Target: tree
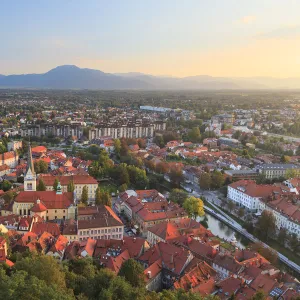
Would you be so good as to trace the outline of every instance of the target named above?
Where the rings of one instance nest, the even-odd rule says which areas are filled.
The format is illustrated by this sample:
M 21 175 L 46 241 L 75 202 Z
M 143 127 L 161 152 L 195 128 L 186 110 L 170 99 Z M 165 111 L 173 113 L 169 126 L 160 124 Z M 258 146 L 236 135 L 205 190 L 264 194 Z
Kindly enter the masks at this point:
M 295 169 L 288 169 L 286 172 L 285 178 L 289 179 L 297 177 L 299 174 Z
M 59 182 L 58 178 L 55 178 L 53 186 L 53 190 L 56 191 L 57 191 L 57 187 L 59 183 Z
M 290 247 L 293 251 L 297 252 L 297 249 L 300 248 L 300 242 L 296 234 L 294 232 L 293 234 L 289 236 L 288 242 Z
M 96 205 L 98 205 L 102 204 L 101 193 L 100 187 L 97 187 L 95 194 L 95 201 Z
M 267 298 L 262 290 L 258 290 L 251 298 L 251 300 L 263 300 L 267 299 Z
M 44 182 L 40 177 L 37 187 L 37 191 L 46 191 L 46 187 Z
M 180 184 L 183 180 L 183 175 L 182 168 L 179 166 L 177 166 L 170 169 L 169 175 L 171 182 L 174 188 L 175 187 L 180 187 Z
M 265 247 L 263 243 L 259 242 L 253 244 L 251 244 L 250 248 L 252 249 L 250 250 L 257 252 L 270 262 L 273 264 L 276 264 L 278 259 L 278 255 L 276 251 L 268 247 Z
M 285 242 L 288 236 L 288 233 L 286 229 L 285 228 L 281 228 L 278 234 L 277 239 L 280 244 L 284 246 L 285 244 Z
M 68 184 L 67 186 L 67 190 L 68 192 L 72 192 L 73 193 L 75 189 L 74 182 L 72 179 Z
M 224 182 L 224 175 L 220 172 L 218 171 L 214 171 L 211 176 L 211 183 L 213 184 L 211 184 L 213 188 L 221 188 L 219 187 L 223 186 Z
M 83 204 L 87 205 L 88 201 L 88 187 L 85 185 L 82 190 L 81 201 Z
M 125 280 L 129 282 L 132 286 L 136 287 L 140 287 L 144 285 L 144 269 L 142 265 L 138 262 L 133 259 L 128 259 L 130 260 L 125 261 L 122 265 L 119 272 L 119 275 L 125 278 Z
M 244 217 L 245 213 L 245 209 L 242 207 L 240 207 L 238 211 L 238 215 L 240 218 Z
M 188 137 L 191 142 L 196 143 L 200 141 L 201 136 L 199 127 L 193 127 L 188 133 Z
M 184 209 L 186 210 L 189 216 L 195 219 L 199 216 L 203 216 L 205 214 L 204 211 L 204 206 L 203 201 L 199 198 L 198 198 L 191 196 L 186 199 L 183 204 Z
M 211 186 L 211 178 L 210 174 L 205 172 L 206 173 L 202 173 L 199 179 L 199 185 L 201 189 L 208 190 Z
M 48 165 L 45 161 L 41 160 L 37 160 L 39 161 L 34 162 L 34 165 L 35 171 L 37 174 L 42 173 L 46 173 L 48 170 Z
M 173 202 L 180 204 L 182 206 L 186 199 L 187 199 L 188 195 L 185 191 L 181 189 L 175 189 L 177 188 L 173 189 L 172 190 L 169 196 L 169 199 Z
M 236 204 L 231 200 L 229 200 L 227 204 L 227 206 L 230 212 L 235 208 Z
M 281 157 L 281 162 L 284 163 L 289 163 L 291 159 L 290 156 L 284 155 Z
M 276 228 L 276 220 L 272 212 L 264 210 L 262 213 L 262 214 L 257 223 L 258 233 L 261 238 L 266 241 L 267 241 L 270 236 L 275 234 Z
M 5 190 L 5 192 L 11 189 L 12 185 L 12 183 L 10 181 L 6 180 L 4 180 L 2 184 L 2 188 L 4 192 Z
M 125 183 L 121 185 L 120 184 L 119 191 L 121 192 L 125 192 L 128 188 L 126 184 Z
M 22 258 L 24 259 L 18 260 L 15 264 L 15 269 L 20 271 L 22 270 L 33 276 L 35 276 L 41 280 L 45 281 L 49 285 L 54 284 L 61 288 L 66 288 L 65 279 L 65 275 L 63 271 L 62 266 L 58 264 L 56 259 L 50 256 L 42 255 L 31 255 L 33 256 Z

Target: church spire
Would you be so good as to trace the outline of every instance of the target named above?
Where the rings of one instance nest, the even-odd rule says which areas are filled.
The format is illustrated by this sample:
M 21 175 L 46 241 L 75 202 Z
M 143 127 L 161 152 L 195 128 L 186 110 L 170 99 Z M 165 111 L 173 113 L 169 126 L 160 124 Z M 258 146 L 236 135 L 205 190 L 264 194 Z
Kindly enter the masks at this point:
M 26 173 L 30 170 L 32 174 L 35 174 L 34 166 L 33 161 L 31 147 L 30 142 L 28 145 L 28 151 L 27 164 L 27 168 Z

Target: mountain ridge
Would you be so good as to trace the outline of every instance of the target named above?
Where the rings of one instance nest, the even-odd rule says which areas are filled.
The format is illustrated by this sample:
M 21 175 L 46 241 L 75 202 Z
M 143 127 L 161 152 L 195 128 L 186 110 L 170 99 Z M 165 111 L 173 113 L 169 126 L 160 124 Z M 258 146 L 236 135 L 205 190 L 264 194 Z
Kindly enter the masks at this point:
M 214 90 L 223 89 L 232 89 L 236 90 L 243 89 L 295 89 L 300 88 L 300 78 L 295 77 L 289 78 L 277 78 L 261 76 L 253 77 L 215 77 L 207 75 L 201 75 L 182 77 L 155 76 L 138 72 L 118 73 L 106 73 L 100 70 L 85 68 L 80 68 L 75 65 L 62 65 L 40 74 L 0 75 L 0 88 L 41 88 L 64 89 L 158 89 L 210 89 Z

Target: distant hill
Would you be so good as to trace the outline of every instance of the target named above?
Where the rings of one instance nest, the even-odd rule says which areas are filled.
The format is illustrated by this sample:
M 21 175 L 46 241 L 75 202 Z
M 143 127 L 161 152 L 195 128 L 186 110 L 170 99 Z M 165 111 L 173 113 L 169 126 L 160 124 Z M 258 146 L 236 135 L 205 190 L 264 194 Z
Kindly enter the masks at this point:
M 236 90 L 241 89 L 296 89 L 300 88 L 300 78 L 282 78 L 260 77 L 238 78 L 213 77 L 207 75 L 191 76 L 182 78 L 167 76 L 156 76 L 135 72 L 110 74 L 112 73 L 105 73 L 99 70 L 82 68 L 72 65 L 63 65 L 55 68 L 43 74 L 31 74 L 0 76 L 0 87 L 5 88 L 40 88 L 63 89 L 149 89 L 147 90 L 156 89 L 205 89 L 209 90 L 230 89 Z

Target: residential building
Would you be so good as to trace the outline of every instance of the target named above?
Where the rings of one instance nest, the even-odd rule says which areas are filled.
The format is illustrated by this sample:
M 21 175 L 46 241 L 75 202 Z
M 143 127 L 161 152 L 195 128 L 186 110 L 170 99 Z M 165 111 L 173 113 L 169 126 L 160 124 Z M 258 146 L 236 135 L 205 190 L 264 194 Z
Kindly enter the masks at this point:
M 256 166 L 256 169 L 259 173 L 264 175 L 267 179 L 280 178 L 286 178 L 287 175 L 289 170 L 293 170 L 296 174 L 297 176 L 300 175 L 300 166 L 293 164 L 287 164 L 280 163 L 276 164 L 263 164 Z
M 103 122 L 93 128 L 89 130 L 89 140 L 98 139 L 105 136 L 109 136 L 114 139 L 123 138 L 121 137 L 128 138 L 140 138 L 149 137 L 149 138 L 154 136 L 154 132 L 158 130 L 166 130 L 166 122 L 156 121 L 152 123 L 146 122 L 140 122 L 136 121 L 135 123 L 129 122 L 124 123 L 119 120 L 112 123 Z
M 80 207 L 78 209 L 78 237 L 79 241 L 83 241 L 89 238 L 96 239 L 117 239 L 122 240 L 123 238 L 124 226 L 122 222 L 119 218 L 113 211 L 110 207 L 102 205 L 104 206 Z
M 19 156 L 17 152 L 15 151 L 11 151 L 7 152 L 0 154 L 0 166 L 5 165 L 6 165 L 11 168 L 15 168 L 18 164 Z

